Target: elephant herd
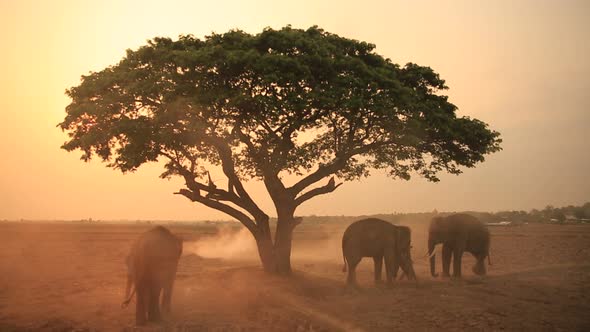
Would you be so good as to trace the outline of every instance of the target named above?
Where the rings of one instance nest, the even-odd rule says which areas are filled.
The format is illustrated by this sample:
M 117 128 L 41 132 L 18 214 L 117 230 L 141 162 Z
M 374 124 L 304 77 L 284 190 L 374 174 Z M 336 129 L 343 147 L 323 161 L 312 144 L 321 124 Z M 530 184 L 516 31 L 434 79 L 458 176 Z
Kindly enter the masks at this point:
M 345 266 L 344 271 L 348 268 L 347 285 L 356 286 L 355 269 L 357 265 L 363 257 L 372 257 L 374 261 L 374 268 L 375 282 L 380 284 L 381 280 L 382 263 L 385 262 L 387 280 L 389 284 L 396 278 L 400 266 L 405 276 L 412 280 L 416 279 L 411 257 L 411 232 L 408 227 L 393 225 L 386 221 L 374 218 L 369 218 L 354 222 L 345 230 L 342 241 L 342 249 Z M 469 252 L 476 258 L 477 262 L 472 271 L 478 275 L 486 275 L 485 259 L 490 256 L 490 234 L 486 226 L 473 216 L 466 214 L 454 214 L 444 217 L 436 217 L 432 219 L 428 232 L 428 255 L 430 259 L 430 270 L 433 277 L 439 276 L 435 270 L 435 248 L 436 244 L 442 244 L 442 255 L 443 277 L 450 277 L 450 262 L 453 257 L 453 277 L 460 278 L 462 257 L 464 252 Z
M 142 234 L 133 244 L 129 254 L 126 259 L 127 271 L 127 283 L 125 299 L 121 306 L 125 308 L 136 294 L 136 325 L 143 325 L 147 321 L 160 321 L 160 305 L 163 312 L 169 312 L 173 285 L 179 259 L 182 253 L 182 240 L 174 235 L 167 229 L 160 225 Z M 342 250 L 344 262 L 344 272 L 348 271 L 347 285 L 357 287 L 355 269 L 363 257 L 372 257 L 374 261 L 374 274 L 376 284 L 382 283 L 381 274 L 384 262 L 388 284 L 396 279 L 399 268 L 408 279 L 416 280 L 411 257 L 411 230 L 405 226 L 394 225 L 386 221 L 375 218 L 369 218 L 354 222 L 345 231 L 342 238 Z M 485 258 L 489 261 L 490 235 L 486 226 L 474 217 L 466 214 L 454 214 L 444 217 L 436 217 L 432 219 L 428 232 L 428 255 L 430 259 L 430 270 L 433 277 L 439 276 L 435 270 L 435 246 L 442 243 L 442 255 L 443 277 L 450 277 L 450 262 L 453 258 L 453 277 L 461 278 L 461 260 L 464 252 L 469 252 L 478 260 L 472 271 L 478 275 L 486 275 Z

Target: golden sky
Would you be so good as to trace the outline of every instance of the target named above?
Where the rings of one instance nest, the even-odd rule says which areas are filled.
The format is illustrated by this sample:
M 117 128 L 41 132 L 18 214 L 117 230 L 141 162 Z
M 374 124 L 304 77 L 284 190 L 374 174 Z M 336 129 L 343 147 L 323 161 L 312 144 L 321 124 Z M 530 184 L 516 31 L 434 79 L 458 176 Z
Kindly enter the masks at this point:
M 433 67 L 448 82 L 450 99 L 459 109 L 459 114 L 481 119 L 502 134 L 504 150 L 488 157 L 485 162 L 459 176 L 443 175 L 436 185 L 415 177 L 408 182 L 390 180 L 377 171 L 372 177 L 343 185 L 334 193 L 311 200 L 299 208 L 298 215 L 353 215 L 394 212 L 479 210 L 484 211 L 541 208 L 548 204 L 559 206 L 590 202 L 590 1 L 318 1 L 166 1 L 0 0 L 0 219 L 170 219 L 183 220 L 228 219 L 225 215 L 172 194 L 183 185 L 179 180 L 159 180 L 160 165 L 147 165 L 134 173 L 125 175 L 106 167 L 97 160 L 87 164 L 79 160 L 80 152 L 67 153 L 59 148 L 67 137 L 55 126 L 63 120 L 69 99 L 64 94 L 65 89 L 79 84 L 80 76 L 118 62 L 129 48 L 135 49 L 156 36 L 176 37 L 188 33 L 201 37 L 214 31 L 220 33 L 235 27 L 254 34 L 266 27 L 279 28 L 288 24 L 301 29 L 315 24 L 330 32 L 376 44 L 378 53 L 402 65 L 409 61 Z M 249 186 L 267 212 L 274 216 L 274 210 L 260 185 L 252 182 Z

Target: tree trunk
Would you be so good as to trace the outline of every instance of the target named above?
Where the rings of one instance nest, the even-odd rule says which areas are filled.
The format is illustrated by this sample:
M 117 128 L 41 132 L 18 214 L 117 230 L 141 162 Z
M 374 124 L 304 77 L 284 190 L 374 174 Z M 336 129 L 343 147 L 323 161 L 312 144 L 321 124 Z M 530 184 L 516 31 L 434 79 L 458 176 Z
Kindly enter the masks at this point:
M 292 245 L 292 235 L 294 227 L 292 220 L 279 220 L 277 226 L 275 242 L 274 249 L 276 264 L 276 273 L 283 275 L 290 275 L 292 271 L 290 262 Z
M 273 274 L 288 275 L 292 273 L 290 261 L 292 245 L 292 233 L 294 228 L 292 223 L 278 222 L 274 246 L 270 235 L 259 234 L 255 237 L 259 255 L 262 264 L 265 271 Z
M 270 237 L 266 238 L 256 238 L 256 241 L 259 255 L 262 264 L 265 271 L 269 273 L 275 273 L 277 269 L 276 266 L 276 261 L 274 252 L 274 248 Z
M 282 275 L 290 275 L 292 271 L 290 262 L 292 245 L 292 234 L 295 227 L 298 223 L 293 217 L 293 213 L 294 209 L 281 209 L 279 213 L 279 217 L 277 222 L 277 226 L 273 244 L 268 221 L 258 221 L 258 231 L 254 234 L 256 241 L 260 259 L 265 271 L 270 273 Z
M 273 244 L 268 219 L 263 220 L 257 220 L 257 233 L 253 234 L 255 238 L 260 259 L 262 264 L 265 271 L 271 273 L 275 273 L 276 269 L 276 261 L 275 257 Z

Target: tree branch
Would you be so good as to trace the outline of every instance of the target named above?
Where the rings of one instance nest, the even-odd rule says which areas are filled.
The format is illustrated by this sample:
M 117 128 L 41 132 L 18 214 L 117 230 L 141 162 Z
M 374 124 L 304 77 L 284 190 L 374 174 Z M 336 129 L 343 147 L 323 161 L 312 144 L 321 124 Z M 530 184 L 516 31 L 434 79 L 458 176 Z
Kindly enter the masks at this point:
M 330 193 L 332 192 L 341 185 L 343 184 L 342 182 L 337 184 L 336 185 L 335 180 L 333 176 L 325 186 L 324 186 L 313 189 L 303 194 L 295 199 L 295 205 L 298 206 L 304 202 L 310 199 L 319 195 Z
M 240 203 L 240 199 L 234 192 L 218 189 L 212 181 L 209 173 L 207 170 L 208 181 L 207 185 L 195 180 L 194 168 L 194 164 L 191 158 L 187 156 L 187 157 L 191 162 L 191 170 L 186 169 L 181 163 L 179 159 L 163 151 L 158 152 L 169 159 L 175 164 L 175 168 L 185 180 L 187 187 L 194 192 L 199 192 L 202 190 L 208 193 L 207 197 L 212 199 L 230 201 L 239 206 L 244 208 L 243 204 Z
M 256 148 L 250 140 L 248 136 L 242 132 L 240 127 L 237 125 L 233 128 L 232 133 L 236 134 L 239 137 L 240 141 L 247 145 L 261 170 L 263 174 L 264 183 L 271 197 L 275 203 L 279 202 L 286 191 L 284 185 L 278 176 L 278 172 L 270 167 L 265 159 L 260 157 L 256 155 Z
M 338 171 L 346 166 L 346 161 L 350 159 L 351 157 L 371 151 L 373 149 L 389 144 L 396 143 L 392 140 L 386 140 L 384 141 L 374 142 L 357 147 L 349 150 L 344 154 L 335 158 L 331 163 L 324 165 L 320 165 L 316 171 L 308 175 L 289 188 L 287 189 L 291 194 L 296 195 L 309 186 Z
M 222 169 L 234 189 L 239 197 L 244 209 L 251 213 L 255 220 L 268 220 L 268 215 L 261 210 L 252 199 L 244 188 L 242 183 L 236 173 L 231 149 L 223 139 L 216 137 L 208 137 L 203 140 L 214 146 L 218 153 L 222 163 Z
M 180 189 L 179 192 L 173 193 L 176 194 L 183 195 L 192 201 L 200 203 L 209 207 L 225 213 L 231 216 L 239 221 L 246 227 L 250 230 L 253 235 L 258 236 L 258 229 L 255 223 L 247 215 L 240 211 L 230 206 L 209 198 L 201 196 L 199 194 L 187 189 Z
M 335 158 L 330 164 L 324 165 L 320 165 L 316 171 L 308 175 L 286 190 L 291 192 L 293 195 L 297 195 L 307 187 L 336 172 L 340 169 L 345 166 L 345 159 Z

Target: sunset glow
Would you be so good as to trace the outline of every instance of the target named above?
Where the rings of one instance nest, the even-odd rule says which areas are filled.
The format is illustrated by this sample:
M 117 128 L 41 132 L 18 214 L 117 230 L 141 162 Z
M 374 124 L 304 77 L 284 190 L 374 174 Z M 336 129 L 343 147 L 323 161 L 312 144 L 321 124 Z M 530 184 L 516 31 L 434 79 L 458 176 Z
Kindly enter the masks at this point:
M 348 1 L 329 2 L 305 1 L 279 3 L 274 1 L 174 1 L 165 3 L 153 1 L 29 1 L 1 0 L 0 5 L 0 157 L 0 219 L 30 219 L 43 220 L 92 218 L 105 220 L 137 219 L 182 220 L 229 219 L 225 215 L 172 194 L 183 186 L 179 179 L 160 180 L 161 165 L 151 164 L 132 174 L 122 174 L 106 167 L 97 160 L 81 163 L 79 152 L 68 153 L 59 148 L 67 138 L 56 125 L 63 120 L 69 100 L 63 91 L 80 83 L 80 76 L 114 65 L 124 57 L 126 49 L 136 49 L 157 35 L 175 38 L 182 33 L 199 37 L 236 28 L 256 34 L 266 27 L 280 28 L 289 24 L 299 29 L 315 25 L 339 35 L 376 44 L 378 53 L 402 65 L 409 62 L 431 67 L 447 81 L 449 100 L 459 107 L 459 114 L 481 119 L 503 135 L 503 151 L 489 156 L 485 162 L 459 176 L 443 175 L 440 183 L 428 183 L 416 176 L 409 181 L 394 181 L 377 172 L 363 181 L 346 183 L 332 194 L 311 201 L 296 212 L 300 215 L 353 215 L 400 212 L 477 210 L 481 211 L 520 210 L 585 203 L 590 196 L 589 111 L 590 59 L 590 4 L 586 1 L 495 1 L 486 4 L 472 1 L 428 2 L 379 1 L 368 3 Z M 275 213 L 261 183 L 249 183 L 253 195 L 270 215 Z

